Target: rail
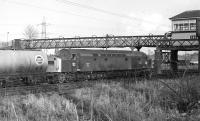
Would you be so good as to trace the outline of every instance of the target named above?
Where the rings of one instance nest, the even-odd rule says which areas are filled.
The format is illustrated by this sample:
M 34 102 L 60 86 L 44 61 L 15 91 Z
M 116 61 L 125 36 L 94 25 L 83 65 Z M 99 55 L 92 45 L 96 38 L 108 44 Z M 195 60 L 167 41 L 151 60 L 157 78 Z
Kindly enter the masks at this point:
M 29 86 L 24 86 L 10 87 L 0 88 L 0 95 L 3 96 L 20 95 L 32 94 L 41 93 L 49 93 L 53 92 L 61 94 L 64 93 L 66 93 L 71 90 L 80 88 L 92 86 L 95 82 L 93 81 L 86 81 L 82 82 L 70 82 L 66 83 L 52 84 L 44 84 Z

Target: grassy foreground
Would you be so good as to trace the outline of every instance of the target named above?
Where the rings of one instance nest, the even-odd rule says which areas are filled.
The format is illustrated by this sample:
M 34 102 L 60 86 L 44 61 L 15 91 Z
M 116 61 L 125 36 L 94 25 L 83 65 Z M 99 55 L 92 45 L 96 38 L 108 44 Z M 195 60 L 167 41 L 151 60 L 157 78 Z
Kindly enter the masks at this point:
M 21 96 L 0 97 L 0 121 L 200 121 L 200 108 L 199 104 L 200 98 L 200 77 L 186 77 L 188 78 L 172 80 L 137 81 L 130 80 L 114 82 L 107 83 L 103 82 L 96 83 L 93 87 L 89 87 L 75 90 L 71 95 L 69 99 L 69 95 L 47 94 L 38 94 L 34 95 L 32 94 Z

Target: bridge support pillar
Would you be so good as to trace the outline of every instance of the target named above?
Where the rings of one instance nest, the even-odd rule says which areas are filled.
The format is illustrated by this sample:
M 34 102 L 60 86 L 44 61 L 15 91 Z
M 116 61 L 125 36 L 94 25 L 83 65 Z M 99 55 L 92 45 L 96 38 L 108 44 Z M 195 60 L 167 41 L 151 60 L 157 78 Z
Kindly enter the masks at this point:
M 135 47 L 129 47 L 133 53 L 133 50 L 134 52 Z
M 198 71 L 200 75 L 200 36 L 198 36 L 199 45 L 198 52 Z
M 136 47 L 137 51 L 141 51 L 139 50 L 143 47 Z
M 21 40 L 19 39 L 14 39 L 12 42 L 12 49 L 16 50 L 20 50 L 24 48 L 22 48 Z
M 154 63 L 154 67 L 156 74 L 161 74 L 162 72 L 161 73 L 162 67 L 161 69 L 162 59 L 162 50 L 161 50 L 157 48 L 155 51 L 155 58 Z
M 177 61 L 178 63 L 178 50 L 171 50 L 171 59 L 170 63 L 171 69 L 173 72 L 177 72 L 178 68 Z

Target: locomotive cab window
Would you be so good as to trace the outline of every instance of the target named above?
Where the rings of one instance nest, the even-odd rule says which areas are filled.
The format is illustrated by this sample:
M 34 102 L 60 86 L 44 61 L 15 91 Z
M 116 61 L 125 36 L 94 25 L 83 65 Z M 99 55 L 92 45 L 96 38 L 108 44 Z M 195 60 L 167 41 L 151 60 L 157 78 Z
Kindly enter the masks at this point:
M 93 56 L 96 57 L 99 55 L 97 53 L 93 53 Z
M 106 61 L 109 59 L 107 58 L 103 59 Z
M 72 60 L 76 60 L 76 58 L 77 54 L 72 54 L 71 57 Z
M 48 61 L 49 66 L 50 65 L 54 65 L 54 61 Z

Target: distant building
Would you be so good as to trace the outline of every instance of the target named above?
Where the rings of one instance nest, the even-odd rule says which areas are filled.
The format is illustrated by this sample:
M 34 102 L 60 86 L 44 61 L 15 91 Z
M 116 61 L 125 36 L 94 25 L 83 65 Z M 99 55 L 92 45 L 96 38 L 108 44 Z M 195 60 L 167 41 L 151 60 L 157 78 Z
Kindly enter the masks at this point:
M 190 11 L 186 11 L 174 16 L 170 18 L 169 18 L 172 22 L 172 39 L 192 39 L 196 38 L 196 23 L 197 19 L 200 19 L 200 10 L 192 10 Z

